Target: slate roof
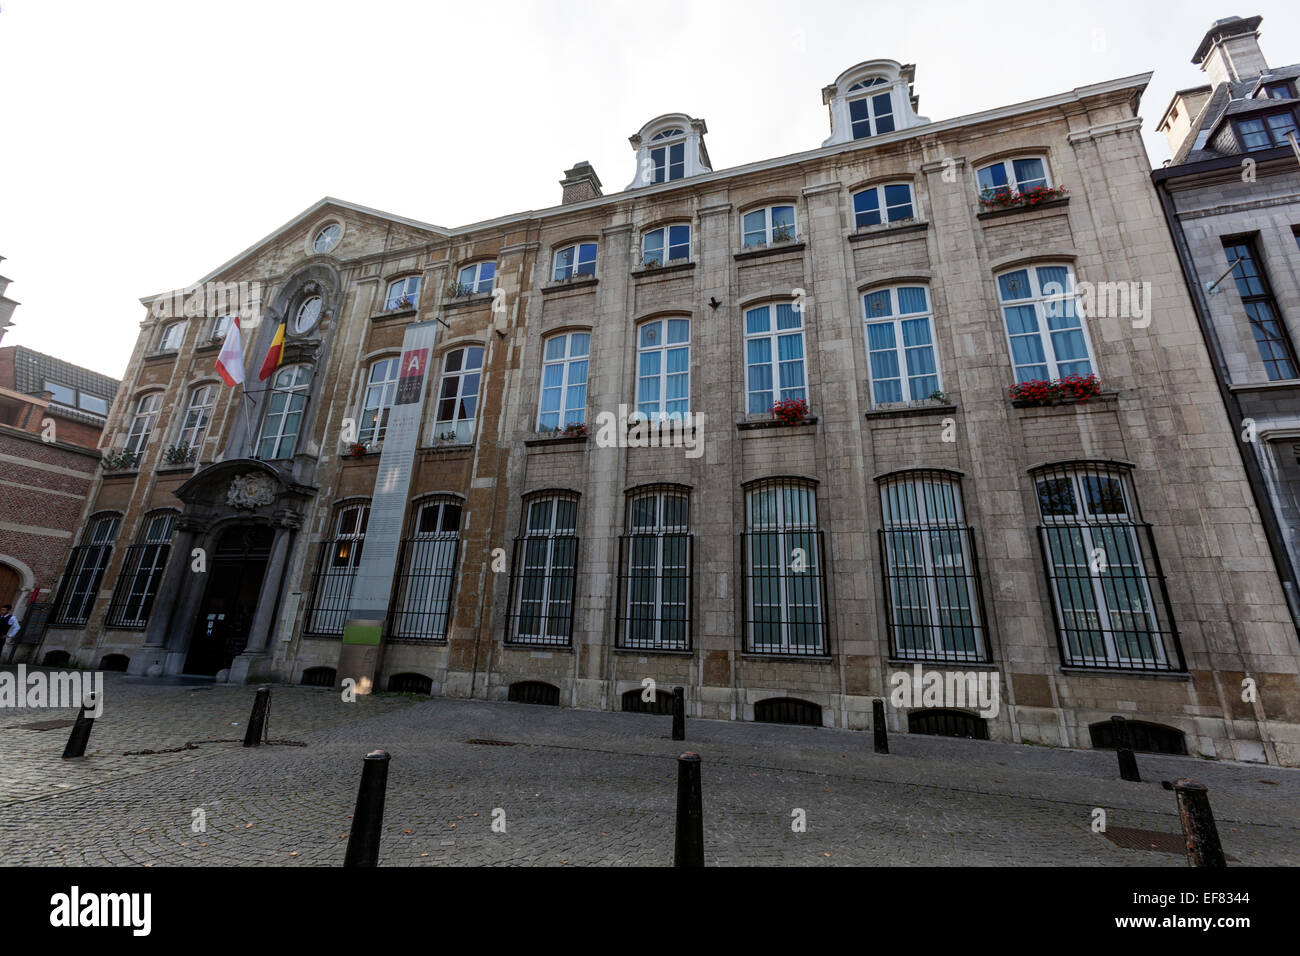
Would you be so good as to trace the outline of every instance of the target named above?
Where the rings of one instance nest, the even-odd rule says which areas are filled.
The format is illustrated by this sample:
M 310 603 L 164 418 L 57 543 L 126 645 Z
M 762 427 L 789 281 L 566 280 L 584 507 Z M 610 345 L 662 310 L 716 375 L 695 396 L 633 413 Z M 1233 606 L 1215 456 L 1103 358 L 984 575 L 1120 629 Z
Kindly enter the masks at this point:
M 1192 125 L 1193 133 L 1189 134 L 1173 157 L 1170 165 L 1179 165 L 1209 160 L 1241 152 L 1234 135 L 1222 135 L 1224 122 L 1230 116 L 1234 117 L 1269 110 L 1283 104 L 1300 105 L 1300 100 L 1255 98 L 1255 93 L 1265 84 L 1287 80 L 1300 87 L 1300 63 L 1288 66 L 1275 68 L 1264 74 L 1236 82 L 1219 83 Z

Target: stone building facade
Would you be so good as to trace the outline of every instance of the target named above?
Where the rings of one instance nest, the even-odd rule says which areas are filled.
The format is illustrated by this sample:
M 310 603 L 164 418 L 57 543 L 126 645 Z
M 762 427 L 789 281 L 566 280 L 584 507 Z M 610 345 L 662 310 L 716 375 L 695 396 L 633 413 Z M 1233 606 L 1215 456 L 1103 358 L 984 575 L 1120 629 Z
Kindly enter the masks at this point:
M 878 59 L 848 69 L 823 91 L 831 138 L 804 153 L 713 171 L 701 119 L 667 113 L 635 133 L 633 185 L 607 197 L 589 164 L 565 172 L 562 205 L 447 230 L 327 198 L 204 279 L 258 290 L 245 338 L 248 402 L 212 372 L 224 318 L 150 307 L 111 422 L 109 453 L 129 442 L 126 465 L 99 478 L 85 512 L 85 535 L 99 528 L 102 571 L 46 640 L 45 651 L 129 655 L 131 671 L 333 684 L 363 550 L 395 546 L 398 565 L 375 673 L 378 687 L 613 710 L 662 706 L 666 688 L 684 686 L 690 715 L 868 728 L 872 699 L 911 685 L 913 667 L 997 690 L 995 706 L 923 696 L 888 708 L 890 728 L 1072 746 L 1106 746 L 1110 714 L 1139 720 L 1150 745 L 1236 759 L 1300 761 L 1296 635 L 1151 181 L 1136 110 L 1148 76 L 1125 78 L 937 123 L 917 114 L 913 67 Z M 432 318 L 439 327 L 399 542 L 366 534 L 378 473 L 398 436 L 382 435 L 408 324 Z M 1094 307 L 1094 284 L 1150 283 L 1142 308 Z M 264 384 L 255 376 L 282 318 L 287 324 L 285 364 Z M 144 553 L 158 580 L 124 618 L 121 580 L 140 581 Z M 1258 700 L 1242 703 L 1243 677 L 1259 685 Z M 1041 380 L 1061 381 L 1044 401 L 1030 383 Z M 149 552 L 149 527 L 172 536 Z

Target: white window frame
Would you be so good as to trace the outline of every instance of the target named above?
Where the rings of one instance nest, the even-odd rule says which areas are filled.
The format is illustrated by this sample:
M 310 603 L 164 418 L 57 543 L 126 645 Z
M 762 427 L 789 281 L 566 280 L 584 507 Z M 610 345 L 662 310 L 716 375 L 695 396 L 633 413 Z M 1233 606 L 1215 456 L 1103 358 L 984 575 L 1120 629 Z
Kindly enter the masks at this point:
M 209 383 L 192 386 L 180 423 L 180 427 L 177 437 L 177 444 L 196 451 L 202 446 L 215 408 L 217 396 L 215 384 Z M 196 402 L 201 396 L 206 400 L 201 403 Z M 197 415 L 197 420 L 192 420 Z M 190 437 L 186 438 L 188 432 Z
M 740 214 L 742 249 L 764 245 L 772 245 L 775 241 L 774 216 L 775 210 L 790 209 L 790 237 L 779 241 L 797 242 L 799 234 L 797 208 L 793 203 L 776 203 L 768 206 L 747 209 Z M 762 239 L 750 242 L 748 236 L 754 233 L 746 228 L 746 219 L 757 213 L 762 213 L 764 217 Z
M 124 451 L 138 455 L 143 454 L 161 411 L 162 392 L 154 391 L 140 396 L 136 402 L 136 407 L 124 446 Z
M 590 378 L 591 346 L 591 333 L 587 331 L 572 331 L 549 336 L 542 340 L 542 360 L 538 399 L 537 432 L 542 432 L 547 429 L 542 420 L 543 415 L 557 415 L 557 424 L 553 430 L 562 430 L 569 424 L 585 423 Z M 546 368 L 559 365 L 563 367 L 560 389 L 560 405 L 558 411 L 544 411 L 544 396 L 548 387 L 546 383 Z M 569 380 L 572 366 L 579 361 L 586 362 L 587 368 L 582 382 L 583 400 L 581 408 L 569 408 L 568 403 L 569 390 L 578 384 Z M 565 339 L 565 347 L 563 357 L 546 359 L 549 343 L 558 339 Z M 575 354 L 573 337 L 578 335 L 587 336 L 587 350 L 585 354 Z M 580 413 L 571 423 L 568 418 L 575 413 Z
M 294 313 L 291 331 L 300 335 L 307 334 L 317 327 L 319 323 L 324 304 L 324 298 L 320 295 L 309 295 L 300 302 Z M 304 315 L 308 313 L 308 308 L 313 302 L 317 304 L 314 312 L 310 312 L 311 320 L 307 325 L 303 324 Z
M 306 407 L 314 374 L 313 366 L 306 364 L 297 364 L 279 368 L 271 379 L 272 383 L 259 430 L 256 451 L 260 458 L 263 445 L 270 438 L 274 438 L 274 451 L 279 452 L 287 439 L 293 436 L 288 455 L 279 455 L 261 460 L 285 460 L 293 457 L 302 434 L 301 428 L 306 416 Z M 294 397 L 302 395 L 302 403 L 298 410 L 298 430 L 290 434 L 285 428 L 285 423 L 295 410 L 292 406 Z M 284 410 L 272 413 L 271 404 L 276 393 L 287 394 Z M 301 370 L 306 370 L 306 380 L 287 387 L 278 386 L 276 382 L 296 380 Z M 278 418 L 274 434 L 267 431 L 273 413 Z
M 556 249 L 553 255 L 553 267 L 552 276 L 554 281 L 561 281 L 580 276 L 588 278 L 595 278 L 599 259 L 599 244 L 594 241 L 579 241 Z M 590 271 L 582 271 L 587 261 L 581 257 L 585 247 L 591 247 L 594 251 L 590 260 Z M 572 253 L 573 258 L 571 263 L 561 266 L 560 258 L 567 253 Z
M 224 341 L 225 337 L 228 333 L 235 315 L 233 311 L 228 311 L 213 317 L 209 338 L 210 342 Z
M 903 284 L 869 289 L 861 295 L 864 343 L 870 398 L 873 408 L 894 403 L 879 401 L 876 396 L 876 380 L 871 361 L 873 353 L 887 350 L 872 350 L 869 327 L 888 323 L 893 325 L 894 343 L 893 349 L 899 369 L 899 381 L 903 395 L 902 402 L 915 402 L 927 400 L 934 391 L 943 392 L 943 378 L 936 335 L 933 301 L 929 287 L 925 285 Z M 930 394 L 913 395 L 906 354 L 927 346 L 907 347 L 904 342 L 902 322 L 926 319 L 930 339 L 928 347 L 931 351 L 935 368 L 933 375 L 938 385 Z M 924 293 L 927 307 L 924 312 L 901 313 L 901 289 L 920 288 Z M 891 313 L 887 316 L 869 317 L 867 313 L 867 298 L 882 292 L 889 292 Z
M 651 184 L 657 184 L 675 181 L 686 178 L 686 154 L 687 140 L 683 129 L 675 128 L 663 131 L 652 137 L 646 153 L 651 163 Z M 673 162 L 671 150 L 675 147 L 681 147 L 681 157 L 679 162 Z M 662 152 L 662 163 L 656 162 L 655 152 Z M 671 175 L 675 166 L 681 167 L 678 175 Z
M 814 605 L 797 605 L 817 608 L 817 616 L 821 621 L 815 657 L 827 652 L 827 625 L 821 585 L 825 582 L 826 569 L 822 565 L 815 485 L 796 482 L 791 484 L 772 486 L 762 482 L 745 490 L 745 558 L 747 618 L 744 648 L 748 653 L 808 655 L 806 645 L 796 645 L 791 642 L 791 627 L 799 623 L 792 620 L 791 609 L 796 606 L 792 601 L 789 575 L 799 573 L 791 569 L 794 547 L 791 543 L 791 535 L 807 535 L 812 544 L 811 553 L 805 556 L 808 562 L 807 573 L 817 576 L 819 583 L 813 587 Z M 776 552 L 781 560 L 776 578 L 779 582 L 780 598 L 780 645 L 757 644 L 755 640 L 756 608 L 755 595 L 754 534 L 777 534 Z M 773 523 L 759 525 L 754 522 L 753 496 L 769 489 L 774 491 L 775 511 Z M 785 492 L 792 489 L 800 491 L 808 506 L 810 521 L 801 523 L 787 513 L 787 500 Z
M 469 444 L 473 441 L 477 419 L 478 406 L 482 385 L 486 349 L 482 346 L 470 344 L 451 349 L 443 356 L 442 369 L 435 401 L 435 441 L 449 440 L 461 444 Z M 462 363 L 460 370 L 448 371 L 447 367 L 452 355 L 462 352 Z M 449 419 L 443 417 L 442 410 L 443 401 L 454 401 L 453 417 Z M 474 407 L 470 415 L 461 417 L 462 405 L 466 399 L 473 399 Z M 473 374 L 478 374 L 478 380 L 472 393 L 466 391 L 466 379 Z M 470 367 L 465 364 L 473 351 L 478 351 L 478 366 Z M 456 386 L 453 395 L 444 394 L 447 383 L 454 380 Z M 451 439 L 444 439 L 443 435 L 448 427 L 455 436 Z
M 520 564 L 516 577 L 513 607 L 514 618 L 511 640 L 518 643 L 554 646 L 567 646 L 572 644 L 572 622 L 575 616 L 578 593 L 576 580 L 578 508 L 580 499 L 575 495 L 554 494 L 533 496 L 525 500 L 522 518 L 523 528 L 522 542 L 518 556 Z M 568 538 L 574 539 L 573 564 L 564 568 L 573 578 L 573 589 L 568 601 L 570 608 L 568 633 L 564 635 L 551 635 L 546 629 L 553 616 L 551 610 L 553 595 L 552 585 L 556 576 L 556 542 Z M 538 604 L 537 622 L 540 629 L 538 633 L 523 633 L 522 626 L 525 579 L 529 571 L 542 573 L 542 592 Z M 528 566 L 528 543 L 529 539 L 543 539 L 547 541 L 543 564 Z M 546 528 L 533 528 L 531 524 L 532 508 L 545 500 L 551 504 L 549 520 Z M 562 501 L 572 503 L 573 525 L 559 528 L 560 505 Z
M 686 488 L 660 487 L 629 494 L 627 518 L 627 549 L 624 571 L 626 579 L 620 646 L 632 649 L 663 649 L 686 650 L 692 646 L 691 624 L 692 578 L 690 511 L 690 493 Z M 671 567 L 672 572 L 679 572 L 684 581 L 684 597 L 680 605 L 676 602 L 669 606 L 682 608 L 683 637 L 681 641 L 665 641 L 663 636 L 664 612 L 664 535 L 688 535 L 683 558 L 685 565 Z M 631 636 L 634 602 L 637 607 L 647 607 L 651 610 L 654 632 L 651 643 Z M 648 571 L 653 575 L 654 591 L 652 602 L 633 601 L 634 571 L 643 574 Z M 685 524 L 667 524 L 665 501 L 669 496 L 684 499 Z M 637 555 L 634 541 L 638 538 L 654 539 L 654 564 L 634 566 Z M 648 523 L 636 524 L 636 502 L 654 499 L 654 519 Z
M 747 415 L 767 415 L 776 402 L 801 398 L 811 406 L 807 359 L 808 350 L 807 327 L 803 311 L 796 304 L 778 301 L 751 304 L 743 309 L 742 319 L 745 332 L 743 339 L 743 361 L 745 380 L 745 410 Z M 770 343 L 770 360 L 766 364 L 772 371 L 772 386 L 770 390 L 773 402 L 765 409 L 751 410 L 751 396 L 762 393 L 750 389 L 750 369 L 759 365 L 749 361 L 749 341 L 767 339 Z M 800 360 L 803 385 L 796 388 L 782 389 L 780 377 L 781 359 L 779 349 L 779 337 L 797 333 L 801 338 Z M 748 315 L 763 308 L 770 309 L 768 331 L 748 333 Z M 797 328 L 779 329 L 777 307 L 788 304 L 800 321 Z M 783 396 L 784 391 L 802 391 L 802 395 Z
M 1097 358 L 1091 342 L 1088 323 L 1077 288 L 1077 278 L 1072 265 L 1066 262 L 1044 261 L 1025 264 L 999 271 L 994 276 L 994 291 L 998 302 L 999 314 L 1014 382 L 1019 383 L 1018 368 L 1030 367 L 1028 363 L 1017 366 L 1005 309 L 1009 307 L 1033 305 L 1036 314 L 1037 334 L 1043 347 L 1044 361 L 1048 368 L 1048 381 L 1062 378 L 1051 333 L 1053 329 L 1048 325 L 1050 303 L 1072 299 L 1084 342 L 1091 374 L 1099 374 Z M 1037 272 L 1038 268 L 1063 268 L 1067 269 L 1068 289 L 1061 294 L 1043 295 Z M 1030 280 L 1030 295 L 1022 299 L 1002 300 L 1001 277 L 1025 270 Z M 1031 333 L 1018 333 L 1015 337 L 1026 337 Z M 1065 362 L 1076 362 L 1080 359 L 1066 359 Z
M 979 166 L 974 172 L 976 183 L 977 194 L 983 198 L 985 188 L 980 181 L 980 175 L 983 171 L 1001 166 L 1006 177 L 1006 187 L 989 187 L 996 196 L 998 189 L 1005 188 L 1010 193 L 1024 193 L 1024 183 L 1037 183 L 1037 180 L 1018 180 L 1015 174 L 1015 161 L 1038 160 L 1042 163 L 1043 173 L 1043 185 L 1048 188 L 1054 188 L 1054 181 L 1047 155 L 1031 153 L 1007 157 Z
M 668 265 L 692 261 L 692 231 L 690 223 L 675 222 L 661 225 L 643 233 L 641 243 L 641 265 L 646 266 L 654 258 L 660 267 Z M 670 253 L 675 249 L 681 249 L 683 243 L 671 243 L 671 230 L 682 228 L 687 230 L 684 255 L 674 256 Z M 648 246 L 651 239 L 656 236 L 661 237 L 657 257 Z
M 492 291 L 495 285 L 496 271 L 496 260 L 485 260 L 465 265 L 459 270 L 457 284 L 460 290 L 468 290 L 467 294 L 476 294 Z M 492 270 L 490 275 L 483 274 L 486 269 Z M 467 282 L 467 272 L 469 277 Z
M 846 108 L 850 126 L 850 142 L 898 131 L 899 127 L 899 114 L 893 99 L 892 88 L 886 83 L 883 90 L 872 92 L 881 83 L 858 89 L 860 83 L 850 88 L 850 92 L 860 95 L 846 96 Z M 854 102 L 865 102 L 867 106 L 867 132 L 860 136 L 855 129 L 852 117 L 852 110 Z M 877 111 L 876 97 L 888 96 L 890 108 L 888 114 Z M 893 129 L 882 132 L 878 130 L 879 119 L 887 115 L 893 122 Z
M 422 276 L 418 275 L 409 275 L 390 280 L 385 297 L 385 311 L 395 311 L 401 309 L 417 309 Z M 407 304 L 402 304 L 405 299 Z
M 182 320 L 165 325 L 161 332 L 158 345 L 158 352 L 170 352 L 179 351 L 184 341 L 187 323 Z
M 690 412 L 690 395 L 691 373 L 690 359 L 691 343 L 691 319 L 686 316 L 660 316 L 639 323 L 636 328 L 637 351 L 636 356 L 634 407 L 636 416 L 655 421 L 684 419 Z M 686 411 L 667 413 L 667 388 L 670 375 L 667 360 L 669 351 L 683 349 L 687 352 L 686 389 Z M 655 403 L 657 407 L 653 412 L 647 413 L 642 410 L 640 395 L 642 380 L 653 377 L 642 375 L 641 366 L 643 354 L 660 353 L 659 370 L 655 378 L 658 382 L 658 398 Z M 656 345 L 642 345 L 643 330 L 652 325 L 660 325 L 663 338 L 667 338 L 668 323 L 675 322 L 686 322 L 687 332 L 685 342 L 660 342 Z M 670 373 L 677 376 L 683 373 Z
M 363 387 L 360 412 L 357 420 L 359 424 L 356 442 L 376 446 L 382 444 L 386 435 L 388 418 L 395 399 L 400 373 L 400 355 L 390 355 L 376 358 L 367 368 L 366 381 Z M 372 397 L 378 399 L 372 405 Z M 377 379 L 376 374 L 382 375 Z
M 464 500 L 448 496 L 439 496 L 419 501 L 409 539 L 406 543 L 407 555 L 403 573 L 407 576 L 402 591 L 401 607 L 397 610 L 393 624 L 393 636 L 399 638 L 440 641 L 446 640 L 454 607 L 453 602 L 457 581 L 456 573 L 459 553 L 460 531 L 464 518 Z M 416 623 L 431 616 L 441 621 L 441 629 L 421 634 L 406 621 L 407 617 L 414 617 Z M 454 531 L 442 530 L 448 507 L 455 507 L 459 513 Z M 435 509 L 434 531 L 421 531 L 425 514 Z
M 916 201 L 915 189 L 911 182 L 900 181 L 896 182 L 880 183 L 855 191 L 852 195 L 850 210 L 853 217 L 854 230 L 868 229 L 893 223 L 911 221 L 920 221 L 919 212 Z M 877 211 L 881 221 L 877 224 L 858 224 L 857 197 L 873 192 L 877 199 Z M 908 215 L 892 214 L 890 210 L 902 210 L 902 204 L 888 205 L 886 201 L 886 188 L 904 186 L 908 192 L 908 201 L 905 207 L 910 211 Z

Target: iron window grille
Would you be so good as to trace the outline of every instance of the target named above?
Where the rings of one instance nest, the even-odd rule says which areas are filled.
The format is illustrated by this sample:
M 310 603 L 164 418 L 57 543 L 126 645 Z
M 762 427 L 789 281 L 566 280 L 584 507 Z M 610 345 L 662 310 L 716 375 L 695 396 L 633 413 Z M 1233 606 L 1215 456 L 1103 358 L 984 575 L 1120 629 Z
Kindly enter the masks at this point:
M 1032 473 L 1042 522 L 1037 531 L 1052 602 L 1062 663 L 1066 666 L 1108 670 L 1185 671 L 1186 667 L 1151 526 L 1143 521 L 1125 468 L 1091 463 L 1066 463 L 1035 469 Z
M 628 501 L 627 532 L 620 537 L 617 631 L 619 646 L 633 649 L 687 651 L 691 648 L 693 586 L 693 555 L 689 519 L 689 497 L 682 488 L 660 488 L 644 490 L 633 495 Z
M 965 524 L 960 486 L 951 474 L 935 471 L 917 471 L 883 481 L 880 490 L 884 526 L 879 530 L 879 547 L 892 656 L 896 659 L 953 662 L 986 662 L 990 660 L 974 530 Z
M 521 534 L 514 542 L 506 639 L 508 643 L 549 646 L 569 646 L 572 639 L 576 569 L 579 541 L 576 533 L 577 497 L 572 495 L 551 495 L 528 499 L 525 503 Z
M 321 542 L 316 561 L 311 590 L 311 599 L 306 615 L 306 632 L 318 636 L 342 636 L 349 606 L 352 587 L 361 558 L 370 509 L 369 505 L 352 505 L 341 509 L 336 520 L 335 535 L 332 539 Z
M 1260 267 L 1255 241 L 1251 238 L 1235 238 L 1223 240 L 1227 262 L 1236 264 L 1232 271 L 1237 290 L 1241 297 L 1252 333 L 1270 381 L 1293 379 L 1299 377 L 1294 349 L 1281 321 L 1275 298 L 1266 274 Z
M 121 518 L 119 514 L 100 516 L 93 520 L 83 538 L 83 544 L 73 549 L 68 561 L 55 603 L 56 607 L 53 626 L 62 627 L 81 627 L 87 624 L 99 587 L 112 555 L 113 544 Z
M 815 490 L 811 484 L 795 479 L 770 479 L 751 484 L 746 493 L 746 531 L 740 535 L 744 567 L 744 641 L 747 652 L 778 655 L 821 656 L 828 653 L 824 609 L 826 605 L 823 534 L 817 525 Z
M 452 608 L 460 541 L 461 503 L 452 499 L 438 499 L 422 503 L 415 517 L 409 535 L 402 541 L 398 559 L 398 572 L 389 614 L 389 637 L 403 641 L 442 642 L 446 640 Z
M 111 627 L 140 630 L 145 628 L 167 564 L 177 515 L 173 512 L 148 516 L 140 542 L 127 549 L 105 622 Z

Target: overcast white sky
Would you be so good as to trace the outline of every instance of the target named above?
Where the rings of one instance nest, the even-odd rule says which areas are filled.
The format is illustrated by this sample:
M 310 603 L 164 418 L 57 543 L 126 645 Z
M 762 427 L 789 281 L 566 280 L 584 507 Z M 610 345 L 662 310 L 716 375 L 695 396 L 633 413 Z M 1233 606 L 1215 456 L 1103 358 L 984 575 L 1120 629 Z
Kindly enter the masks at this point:
M 607 193 L 621 190 L 636 172 L 628 137 L 654 115 L 678 110 L 707 120 L 714 169 L 818 147 L 829 131 L 819 91 L 849 65 L 880 56 L 915 64 L 921 115 L 938 120 L 1068 90 L 1080 85 L 1155 70 L 1141 107 L 1152 165 L 1169 157 L 1154 127 L 1172 92 L 1203 81 L 1189 58 L 1212 21 L 1223 16 L 1263 14 L 1261 46 L 1273 66 L 1300 61 L 1300 3 L 1253 0 L 1244 7 L 1184 0 L 1017 4 L 779 0 L 447 2 L 238 0 L 211 2 L 0 0 L 0 271 L 14 281 L 7 294 L 21 302 L 4 345 L 24 345 L 120 377 L 145 313 L 138 298 L 192 283 L 327 194 L 447 227 L 558 203 L 562 171 L 584 158 L 594 165 Z

